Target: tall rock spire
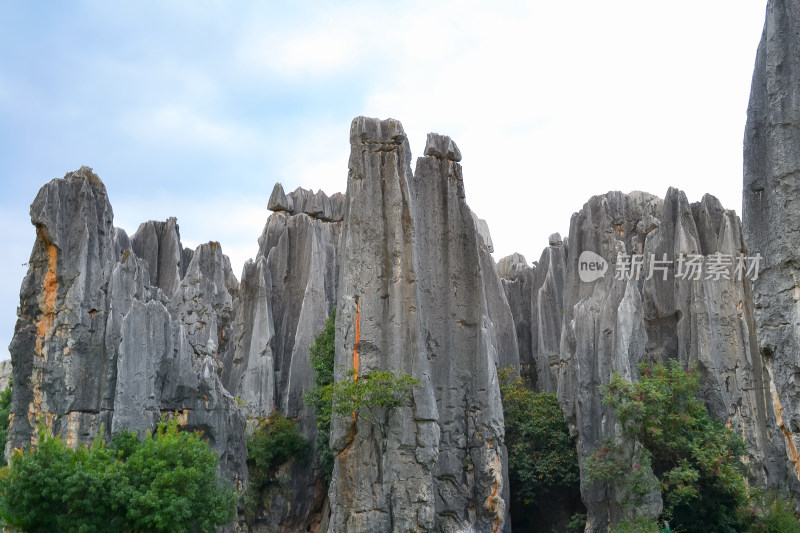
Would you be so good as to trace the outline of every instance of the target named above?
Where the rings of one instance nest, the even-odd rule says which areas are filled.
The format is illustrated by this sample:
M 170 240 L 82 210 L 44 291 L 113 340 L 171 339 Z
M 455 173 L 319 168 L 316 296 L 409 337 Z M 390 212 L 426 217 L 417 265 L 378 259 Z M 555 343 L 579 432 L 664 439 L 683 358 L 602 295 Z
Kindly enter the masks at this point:
M 749 256 L 761 255 L 760 272 L 753 285 L 755 315 L 758 326 L 758 346 L 768 370 L 770 385 L 767 395 L 779 418 L 779 424 L 788 456 L 791 485 L 794 494 L 800 494 L 800 364 L 800 210 L 797 205 L 800 194 L 800 0 L 770 0 L 767 7 L 766 21 L 758 50 L 752 82 L 744 144 L 743 221 L 745 242 Z
M 429 135 L 425 157 L 418 159 L 416 171 L 412 176 L 408 143 L 400 122 L 359 117 L 352 122 L 350 167 L 344 222 L 340 241 L 336 354 L 336 364 L 364 375 L 375 370 L 394 370 L 408 373 L 421 381 L 407 406 L 390 413 L 385 430 L 363 421 L 337 419 L 332 430 L 332 448 L 338 454 L 330 492 L 332 513 L 330 531 L 344 532 L 423 531 L 507 531 L 507 490 L 503 421 L 496 367 L 505 362 L 518 365 L 516 337 L 509 308 L 485 242 L 466 203 L 458 149 L 448 137 Z M 348 379 L 340 371 L 337 379 Z

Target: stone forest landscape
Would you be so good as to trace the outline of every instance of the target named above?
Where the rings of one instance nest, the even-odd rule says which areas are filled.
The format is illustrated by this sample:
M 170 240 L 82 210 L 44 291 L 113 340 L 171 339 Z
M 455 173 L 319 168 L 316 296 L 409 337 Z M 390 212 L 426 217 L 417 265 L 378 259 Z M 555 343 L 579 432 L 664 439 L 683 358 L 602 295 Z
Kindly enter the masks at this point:
M 724 205 L 710 192 L 694 203 L 680 189 L 589 194 L 563 234 L 553 232 L 538 258 L 515 253 L 495 260 L 491 226 L 470 208 L 469 157 L 446 132 L 428 134 L 415 160 L 401 121 L 357 116 L 350 124 L 346 190 L 328 195 L 314 183 L 288 191 L 275 182 L 255 255 L 237 275 L 221 241 L 185 246 L 177 218 L 144 221 L 130 234 L 115 224 L 112 201 L 100 174 L 86 165 L 42 185 L 29 208 L 35 239 L 20 290 L 9 360 L 0 365 L 0 432 L 7 464 L 0 473 L 0 519 L 6 531 L 205 531 L 282 533 L 739 532 L 800 532 L 800 68 L 800 0 L 769 0 L 754 68 L 743 143 L 742 206 Z

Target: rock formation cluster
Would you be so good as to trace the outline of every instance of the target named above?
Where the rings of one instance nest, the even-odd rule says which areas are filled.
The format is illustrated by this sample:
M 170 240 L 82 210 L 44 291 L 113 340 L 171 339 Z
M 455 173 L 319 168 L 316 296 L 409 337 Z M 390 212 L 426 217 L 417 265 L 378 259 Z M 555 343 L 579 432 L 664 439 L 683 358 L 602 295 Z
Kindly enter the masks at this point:
M 220 459 L 220 474 L 243 491 L 248 483 L 245 436 L 275 411 L 295 420 L 310 441 L 318 436 L 315 414 L 302 398 L 315 385 L 308 350 L 333 308 L 337 306 L 335 356 L 337 381 L 384 370 L 405 372 L 419 381 L 404 407 L 386 412 L 382 425 L 353 417 L 334 417 L 329 443 L 337 458 L 329 486 L 315 457 L 282 466 L 287 483 L 251 528 L 257 531 L 355 533 L 402 531 L 459 532 L 510 532 L 507 452 L 497 371 L 511 365 L 537 391 L 556 392 L 582 461 L 606 439 L 621 439 L 620 425 L 602 399 L 601 388 L 615 372 L 637 380 L 639 363 L 676 359 L 700 369 L 702 399 L 713 416 L 747 440 L 752 483 L 766 487 L 785 487 L 800 496 L 800 256 L 800 211 L 793 201 L 800 189 L 800 0 L 771 1 L 757 58 L 745 136 L 743 222 L 710 194 L 691 204 L 681 191 L 670 188 L 663 199 L 643 192 L 594 195 L 571 219 L 568 239 L 554 232 L 537 262 L 530 264 L 518 253 L 494 262 L 488 226 L 467 205 L 460 150 L 450 137 L 431 133 L 413 171 L 408 141 L 399 121 L 358 117 L 351 124 L 347 194 L 298 189 L 287 194 L 277 183 L 266 205 L 272 212 L 258 241 L 258 250 L 237 279 L 218 242 L 184 249 L 176 219 L 143 222 L 132 236 L 116 226 L 104 184 L 87 166 L 43 186 L 30 208 L 36 237 L 20 295 L 18 319 L 10 349 L 13 379 L 12 413 L 7 451 L 36 442 L 40 423 L 73 445 L 128 430 L 145 433 L 164 416 L 177 416 L 186 428 L 202 430 Z M 603 532 L 632 512 L 655 516 L 661 509 L 660 495 L 653 492 L 635 512 L 624 506 L 621 486 L 589 481 L 582 471 L 581 490 L 590 532 Z

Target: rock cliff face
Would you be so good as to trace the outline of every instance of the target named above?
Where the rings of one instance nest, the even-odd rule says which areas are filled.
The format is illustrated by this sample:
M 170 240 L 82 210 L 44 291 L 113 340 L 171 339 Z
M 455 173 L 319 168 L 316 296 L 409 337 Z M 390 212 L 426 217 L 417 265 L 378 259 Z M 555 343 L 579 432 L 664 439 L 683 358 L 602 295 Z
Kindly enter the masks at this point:
M 725 211 L 714 197 L 706 195 L 701 202 L 689 205 L 683 193 L 671 188 L 663 200 L 645 193 L 612 193 L 593 197 L 571 221 L 564 291 L 564 317 L 558 373 L 558 393 L 568 421 L 577 435 L 579 456 L 582 460 L 594 452 L 606 437 L 619 438 L 620 429 L 611 410 L 602 404 L 599 387 L 607 383 L 614 371 L 628 378 L 638 378 L 637 363 L 677 359 L 685 363 L 696 363 L 701 373 L 702 397 L 713 417 L 728 424 L 751 445 L 749 460 L 757 484 L 778 486 L 785 477 L 784 456 L 772 403 L 766 400 L 770 384 L 756 346 L 756 333 L 747 272 L 736 273 L 737 259 L 744 250 L 740 221 L 732 211 Z M 618 487 L 587 483 L 582 471 L 582 495 L 590 516 L 587 531 L 602 531 L 625 515 Z M 638 513 L 656 515 L 661 507 L 660 496 L 654 493 Z M 713 265 L 722 257 L 730 261 L 724 275 L 716 276 Z M 700 270 L 688 271 L 686 260 L 697 258 Z M 590 275 L 602 271 L 591 264 L 608 266 L 600 277 Z M 637 277 L 637 256 L 642 258 L 642 267 Z
M 222 473 L 235 482 L 245 482 L 244 418 L 218 377 L 219 356 L 230 336 L 231 302 L 239 286 L 217 242 L 202 245 L 192 254 L 182 251 L 176 221 L 144 224 L 132 239 L 114 225 L 112 212 L 103 183 L 86 167 L 44 185 L 31 206 L 31 217 L 37 236 L 21 291 L 20 312 L 11 346 L 14 384 L 8 450 L 35 441 L 39 420 L 73 444 L 90 441 L 103 429 L 106 436 L 124 429 L 142 432 L 153 427 L 163 413 L 177 412 L 187 429 L 203 429 L 213 449 L 219 453 Z M 151 258 L 155 267 L 136 255 L 134 248 Z
M 277 210 L 269 218 L 259 241 L 259 250 L 255 260 L 248 260 L 244 267 L 238 297 L 234 302 L 233 342 L 224 359 L 222 378 L 227 389 L 242 400 L 244 413 L 251 420 L 267 418 L 274 409 L 297 421 L 304 436 L 313 442 L 317 434 L 315 414 L 304 404 L 303 397 L 315 384 L 307 352 L 336 302 L 336 245 L 340 229 L 341 214 L 344 195 L 338 194 L 329 199 L 321 190 L 317 194 L 301 189 L 284 196 L 281 185 L 277 184 L 270 199 L 270 208 Z M 287 492 L 273 496 L 266 514 L 258 520 L 265 530 L 305 531 L 308 526 L 319 527 L 326 494 L 317 458 L 313 457 L 308 464 L 291 464 L 285 474 L 290 479 Z M 321 212 L 309 207 L 292 214 L 291 205 L 311 205 L 311 198 L 324 208 Z
M 800 238 L 800 210 L 797 206 L 797 199 L 800 195 L 800 3 L 796 0 L 770 0 L 767 7 L 767 18 L 757 55 L 751 90 L 744 144 L 743 224 L 748 255 L 761 255 L 761 270 L 753 285 L 755 316 L 758 326 L 758 345 L 770 378 L 767 396 L 778 416 L 778 421 L 787 455 L 790 484 L 795 495 L 800 495 L 800 381 Z
M 431 134 L 413 175 L 410 166 L 411 154 L 400 122 L 359 117 L 352 122 L 347 200 L 340 244 L 339 289 L 336 334 L 336 363 L 346 369 L 356 369 L 362 376 L 374 370 L 401 370 L 422 381 L 407 406 L 391 412 L 384 430 L 362 420 L 338 419 L 332 428 L 331 447 L 338 453 L 331 488 L 331 532 L 430 531 L 507 531 L 507 481 L 502 410 L 497 379 L 497 365 L 517 361 L 518 353 L 510 312 L 485 241 L 465 200 L 459 151 L 449 138 Z M 347 379 L 340 370 L 337 380 Z
M 560 359 L 560 347 L 562 320 L 564 314 L 563 293 L 567 248 L 560 235 L 556 233 L 549 236 L 549 246 L 543 251 L 539 261 L 530 268 L 525 262 L 525 258 L 518 253 L 500 260 L 497 269 L 513 314 L 516 328 L 520 355 L 520 373 L 536 391 L 543 392 L 557 392 L 556 375 Z

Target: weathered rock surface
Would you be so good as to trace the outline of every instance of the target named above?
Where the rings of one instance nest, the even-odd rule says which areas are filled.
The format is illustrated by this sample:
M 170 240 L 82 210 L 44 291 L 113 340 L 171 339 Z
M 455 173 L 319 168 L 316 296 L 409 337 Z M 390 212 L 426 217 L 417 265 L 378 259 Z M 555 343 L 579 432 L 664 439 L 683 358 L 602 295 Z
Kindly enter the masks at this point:
M 224 361 L 223 384 L 244 403 L 243 410 L 249 419 L 263 419 L 276 409 L 289 418 L 296 418 L 304 436 L 313 442 L 317 435 L 316 420 L 313 411 L 305 406 L 302 396 L 314 386 L 314 374 L 308 356 L 309 349 L 335 304 L 336 284 L 336 246 L 340 225 L 313 218 L 304 212 L 292 216 L 286 211 L 278 211 L 270 216 L 259 240 L 260 247 L 255 260 L 248 260 L 244 267 L 238 297 L 234 302 L 233 341 Z M 291 464 L 286 473 L 289 492 L 273 495 L 267 514 L 258 520 L 259 531 L 306 531 L 310 525 L 315 531 L 321 521 L 324 502 L 327 496 L 317 458 L 313 457 L 307 464 Z
M 518 361 L 516 338 L 510 312 L 490 255 L 465 200 L 461 168 L 453 159 L 457 149 L 452 141 L 431 135 L 425 157 L 418 159 L 416 172 L 411 175 L 409 146 L 399 121 L 358 118 L 351 124 L 351 151 L 345 219 L 339 246 L 340 262 L 335 363 L 364 375 L 374 370 L 393 370 L 407 372 L 421 381 L 407 406 L 390 413 L 384 430 L 363 420 L 335 419 L 331 439 L 332 448 L 338 453 L 330 493 L 332 514 L 329 532 L 434 531 L 507 531 L 507 481 L 502 414 L 496 368 L 505 361 Z M 347 379 L 340 370 L 337 380 Z
M 7 389 L 12 378 L 12 364 L 10 360 L 6 360 L 4 361 L 0 361 L 0 392 L 1 392 Z
M 767 402 L 764 392 L 771 387 L 756 346 L 755 323 L 751 307 L 749 279 L 735 275 L 736 259 L 744 249 L 740 222 L 733 211 L 725 211 L 714 197 L 706 195 L 700 203 L 689 205 L 683 193 L 671 188 L 663 201 L 645 193 L 612 193 L 593 197 L 571 221 L 564 291 L 564 317 L 558 373 L 558 393 L 568 421 L 578 436 L 579 458 L 587 458 L 606 437 L 619 438 L 620 429 L 611 410 L 601 402 L 600 386 L 607 383 L 614 371 L 628 378 L 638 378 L 637 363 L 677 359 L 685 363 L 696 363 L 701 373 L 702 395 L 712 417 L 727 423 L 750 444 L 749 461 L 753 466 L 754 481 L 762 485 L 779 485 L 785 474 L 784 453 L 771 402 Z M 582 471 L 582 494 L 589 516 L 587 531 L 602 531 L 624 516 L 619 488 L 601 483 L 588 484 Z M 581 253 L 589 251 L 609 264 L 604 276 L 592 281 L 581 281 Z M 702 256 L 702 270 L 698 280 L 681 278 L 679 257 Z M 714 276 L 712 265 L 716 253 L 732 259 L 727 278 Z M 659 494 L 654 494 L 636 512 L 656 515 L 661 505 Z M 640 276 L 625 268 L 637 253 L 645 258 Z M 651 270 L 651 258 L 665 261 Z
M 563 290 L 566 265 L 566 247 L 559 234 L 555 233 L 549 237 L 549 246 L 545 248 L 538 262 L 532 267 L 527 266 L 523 257 L 517 253 L 498 262 L 498 273 L 503 279 L 503 286 L 513 314 L 517 333 L 520 356 L 520 373 L 535 390 L 542 392 L 557 392 L 557 371 L 560 361 L 560 347 L 563 313 Z
M 333 222 L 341 222 L 344 215 L 344 195 L 337 193 L 329 197 L 321 190 L 314 194 L 312 190 L 298 188 L 286 195 L 281 184 L 276 182 L 267 205 L 269 210 L 276 212 L 285 212 L 291 215 L 304 213 L 315 219 Z
M 14 381 L 8 449 L 19 447 L 36 440 L 36 426 L 41 418 L 54 433 L 64 435 L 69 443 L 89 442 L 104 428 L 106 437 L 120 430 L 144 431 L 153 428 L 163 413 L 177 411 L 187 429 L 203 429 L 213 449 L 219 453 L 221 472 L 234 482 L 246 483 L 244 435 L 244 419 L 231 395 L 222 386 L 218 376 L 219 348 L 226 344 L 231 301 L 238 285 L 217 242 L 200 246 L 194 254 L 183 253 L 175 221 L 144 223 L 132 239 L 113 225 L 113 214 L 102 181 L 85 166 L 43 186 L 30 208 L 37 235 L 22 290 L 19 317 L 10 348 Z M 155 267 L 135 253 L 135 248 L 154 262 Z
M 761 255 L 760 271 L 753 285 L 756 321 L 758 325 L 758 345 L 770 377 L 767 396 L 778 416 L 778 421 L 787 455 L 790 485 L 798 501 L 800 494 L 800 397 L 800 289 L 800 209 L 796 206 L 800 193 L 800 3 L 796 0 L 769 0 L 767 7 L 766 21 L 755 63 L 744 143 L 743 224 L 748 256 Z
M 528 386 L 535 387 L 537 379 L 536 365 L 533 359 L 531 321 L 531 310 L 532 284 L 534 269 L 529 266 L 521 254 L 516 253 L 501 259 L 497 264 L 497 273 L 501 280 L 502 286 L 512 314 L 516 331 L 519 356 L 520 375 L 525 378 Z

